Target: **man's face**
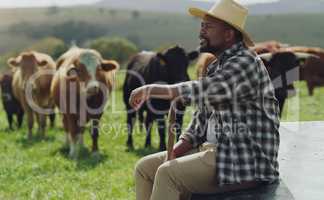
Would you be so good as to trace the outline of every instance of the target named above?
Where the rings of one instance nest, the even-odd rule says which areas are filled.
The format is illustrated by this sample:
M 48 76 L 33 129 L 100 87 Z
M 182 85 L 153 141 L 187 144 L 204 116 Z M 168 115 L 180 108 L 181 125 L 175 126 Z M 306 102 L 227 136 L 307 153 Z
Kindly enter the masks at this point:
M 200 51 L 202 52 L 217 53 L 223 50 L 226 44 L 226 33 L 228 30 L 228 28 L 225 24 L 225 23 L 219 20 L 206 16 L 201 23 L 200 34 L 199 39 L 200 37 Z

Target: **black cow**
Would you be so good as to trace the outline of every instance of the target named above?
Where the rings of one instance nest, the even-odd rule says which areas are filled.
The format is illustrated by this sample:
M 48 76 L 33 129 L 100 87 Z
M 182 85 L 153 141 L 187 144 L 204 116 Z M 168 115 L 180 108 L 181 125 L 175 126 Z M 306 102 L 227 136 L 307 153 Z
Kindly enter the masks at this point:
M 157 120 L 160 139 L 160 150 L 166 150 L 165 137 L 165 116 L 168 112 L 170 106 L 170 102 L 165 100 L 152 99 L 147 102 L 140 108 L 138 112 L 134 111 L 129 104 L 129 98 L 132 91 L 133 90 L 145 84 L 160 83 L 172 84 L 190 80 L 187 71 L 190 61 L 191 61 L 198 57 L 198 52 L 194 51 L 187 54 L 184 49 L 178 46 L 170 48 L 161 53 L 147 52 L 142 52 L 133 57 L 128 65 L 127 72 L 123 88 L 123 97 L 127 110 L 128 136 L 127 145 L 129 149 L 133 149 L 132 133 L 134 124 L 136 118 L 136 114 L 139 114 L 140 121 L 144 120 L 143 113 L 146 113 L 145 123 L 146 133 L 146 138 L 145 147 L 151 146 L 151 130 L 154 120 Z M 180 125 L 177 130 L 178 135 L 180 134 L 183 117 L 183 112 L 179 112 L 177 115 L 177 123 Z M 184 105 L 178 105 L 178 110 L 183 111 L 185 110 Z
M 1 97 L 3 105 L 3 107 L 6 112 L 6 113 L 10 131 L 11 130 L 13 129 L 13 124 L 12 126 L 13 120 L 13 116 L 16 115 L 18 128 L 20 128 L 22 124 L 24 112 L 20 104 L 16 98 L 14 97 L 12 89 L 12 82 L 13 76 L 12 72 L 8 72 L 4 74 L 3 74 L 1 78 L 0 77 L 1 93 Z
M 281 51 L 283 52 L 269 53 L 259 55 L 263 61 L 268 71 L 273 84 L 275 89 L 275 95 L 279 103 L 280 111 L 280 116 L 282 113 L 282 111 L 286 98 L 289 97 L 289 93 L 296 93 L 292 82 L 300 80 L 300 65 L 308 58 L 312 56 L 311 54 L 303 53 L 295 53 L 287 51 Z

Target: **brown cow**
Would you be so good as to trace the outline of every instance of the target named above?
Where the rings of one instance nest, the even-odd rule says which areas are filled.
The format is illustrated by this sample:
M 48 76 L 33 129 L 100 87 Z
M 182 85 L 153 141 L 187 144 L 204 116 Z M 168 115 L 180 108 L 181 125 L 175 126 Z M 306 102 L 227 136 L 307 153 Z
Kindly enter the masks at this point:
M 317 86 L 318 87 L 324 86 L 324 59 L 322 59 L 318 57 L 309 57 L 302 66 L 300 72 L 300 78 L 301 80 L 305 80 L 307 84 L 309 95 L 313 96 L 314 90 Z
M 293 85 L 293 81 L 299 80 L 299 77 L 288 77 L 289 80 L 286 80 L 286 75 L 291 76 L 291 72 L 293 69 L 298 67 L 300 62 L 312 56 L 311 54 L 303 53 L 295 53 L 287 51 L 278 50 L 272 53 L 266 53 L 260 55 L 269 73 L 271 79 L 275 87 L 275 95 L 279 102 L 280 108 L 280 112 L 281 112 L 285 101 L 288 96 L 288 91 L 293 93 L 294 89 Z M 207 66 L 214 61 L 215 61 L 216 57 L 212 54 L 206 53 L 200 54 L 200 56 L 196 65 L 197 69 L 197 74 L 199 78 L 206 75 Z
M 250 50 L 252 50 L 256 52 L 257 54 L 270 53 L 274 53 L 280 51 L 282 49 L 287 47 L 289 45 L 285 44 L 284 44 L 274 40 L 270 40 L 272 41 L 267 41 L 256 43 L 255 42 L 255 46 L 251 47 L 250 46 Z
M 196 74 L 198 79 L 205 76 L 206 75 L 207 67 L 210 64 L 217 59 L 216 56 L 210 53 L 201 53 L 198 58 L 197 62 L 196 63 Z
M 255 42 L 255 46 L 251 47 L 250 46 L 250 50 L 254 51 L 258 54 L 269 53 L 274 53 L 280 51 L 285 48 L 287 48 L 288 45 L 274 40 L 269 40 L 271 41 L 267 41 L 256 43 Z M 216 58 L 213 54 L 209 53 L 201 53 L 196 64 L 196 73 L 198 78 L 203 76 L 206 74 L 207 66 L 211 63 L 216 60 Z
M 63 117 L 63 124 L 66 135 L 66 144 L 70 146 L 69 153 L 70 157 L 77 158 L 80 150 L 83 144 L 83 131 L 85 126 L 88 121 L 91 121 L 92 151 L 94 153 L 98 151 L 99 121 L 103 113 L 104 107 L 107 102 L 108 95 L 112 90 L 116 72 L 120 65 L 116 61 L 110 60 L 104 60 L 97 51 L 89 49 L 82 49 L 77 47 L 73 47 L 60 57 L 57 62 L 57 71 L 54 77 L 51 88 L 51 94 Z
M 263 61 L 268 71 L 273 84 L 275 89 L 275 95 L 279 103 L 280 110 L 280 114 L 282 114 L 282 110 L 286 99 L 290 96 L 291 93 L 294 94 L 295 90 L 293 85 L 294 81 L 299 81 L 300 77 L 299 75 L 302 68 L 300 67 L 303 62 L 308 59 L 312 58 L 313 56 L 312 54 L 296 52 L 284 51 L 277 51 L 279 52 L 260 54 L 259 56 Z
M 46 114 L 53 110 L 54 104 L 50 97 L 50 91 L 49 93 L 51 82 L 55 69 L 55 63 L 52 58 L 48 55 L 34 51 L 29 51 L 27 52 L 23 52 L 15 58 L 11 58 L 8 60 L 8 64 L 13 67 L 18 67 L 13 76 L 12 88 L 13 86 L 13 93 L 20 103 L 22 105 L 23 109 L 27 116 L 28 126 L 28 139 L 31 139 L 32 135 L 32 131 L 34 119 L 35 114 L 38 124 L 38 133 L 44 137 L 45 132 L 46 122 Z
M 318 47 L 309 47 L 299 46 L 295 46 L 293 47 L 289 47 L 285 48 L 286 51 L 299 52 L 303 53 L 307 53 L 315 55 L 322 59 L 324 59 L 324 49 L 322 49 Z
M 305 80 L 307 84 L 309 95 L 313 96 L 313 92 L 316 87 L 324 86 L 324 49 L 323 49 L 316 47 L 312 47 L 294 46 L 296 47 L 290 47 L 285 50 L 289 51 L 301 53 L 307 53 L 315 55 L 317 57 L 311 57 L 305 60 L 304 64 L 301 67 L 300 74 L 300 78 L 301 80 Z

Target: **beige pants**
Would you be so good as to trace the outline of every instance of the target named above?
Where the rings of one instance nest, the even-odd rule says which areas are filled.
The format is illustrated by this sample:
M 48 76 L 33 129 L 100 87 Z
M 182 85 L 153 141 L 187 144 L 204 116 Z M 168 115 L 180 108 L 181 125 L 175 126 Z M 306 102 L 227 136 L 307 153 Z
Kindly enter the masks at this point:
M 163 152 L 149 155 L 139 160 L 135 168 L 136 199 L 139 200 L 169 200 L 190 199 L 192 193 L 213 193 L 217 192 L 215 161 L 216 157 L 216 147 L 208 145 L 200 149 L 193 149 L 184 156 L 171 161 L 165 162 L 166 152 Z

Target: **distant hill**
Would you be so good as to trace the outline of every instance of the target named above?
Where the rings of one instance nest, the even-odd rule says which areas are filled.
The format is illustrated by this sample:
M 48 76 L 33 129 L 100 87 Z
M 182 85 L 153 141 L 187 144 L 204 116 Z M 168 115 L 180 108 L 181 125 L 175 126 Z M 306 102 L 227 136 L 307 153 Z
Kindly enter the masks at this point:
M 187 12 L 187 9 L 192 6 L 198 6 L 196 7 L 206 8 L 210 7 L 211 3 L 191 0 L 103 0 L 95 4 L 99 6 L 104 6 L 113 9 L 137 10 L 140 11 L 151 11 L 166 12 L 183 13 Z
M 188 8 L 193 6 L 203 8 L 210 8 L 213 3 L 194 0 L 131 0 L 103 0 L 95 4 L 98 6 L 104 6 L 113 9 L 137 10 L 140 11 L 149 11 L 168 12 L 183 13 L 187 12 Z M 279 1 L 267 3 L 263 3 L 250 5 L 248 7 L 252 15 L 276 14 L 305 13 L 324 13 L 324 0 L 279 0 Z
M 97 7 L 82 6 L 78 7 L 59 8 L 54 14 L 50 8 L 6 9 L 0 9 L 0 42 L 0 69 L 1 67 L 1 57 L 8 52 L 19 51 L 32 45 L 39 40 L 49 36 L 59 38 L 63 40 L 68 44 L 72 41 L 76 41 L 80 45 L 86 45 L 89 40 L 102 36 L 115 37 L 123 37 L 128 39 L 137 45 L 139 49 L 150 50 L 160 49 L 171 44 L 179 44 L 189 50 L 196 48 L 199 43 L 198 34 L 200 24 L 198 20 L 185 14 L 175 13 L 146 12 L 142 11 L 137 12 L 114 9 L 114 10 L 107 7 Z M 276 40 L 286 43 L 297 45 L 315 46 L 324 47 L 324 30 L 323 25 L 324 13 L 318 14 L 306 14 L 262 15 L 249 17 L 247 23 L 247 30 L 255 41 Z
M 255 14 L 281 14 L 302 13 L 323 13 L 324 11 L 324 0 L 281 0 L 277 2 L 258 4 L 257 4 L 249 6 L 250 13 Z

